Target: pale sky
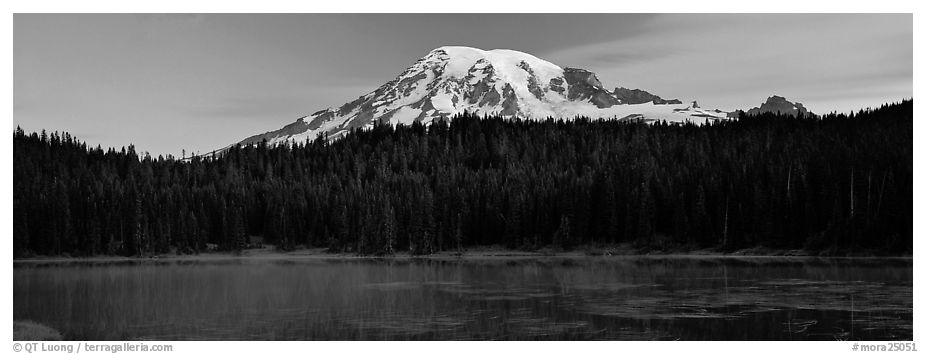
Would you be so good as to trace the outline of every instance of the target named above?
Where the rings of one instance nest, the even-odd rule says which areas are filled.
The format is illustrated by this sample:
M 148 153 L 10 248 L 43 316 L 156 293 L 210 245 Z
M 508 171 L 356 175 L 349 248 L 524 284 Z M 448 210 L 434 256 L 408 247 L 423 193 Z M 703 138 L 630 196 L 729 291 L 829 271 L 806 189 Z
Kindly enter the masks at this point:
M 913 16 L 909 14 L 658 14 L 235 14 L 231 15 L 15 14 L 14 19 L 14 123 L 29 131 L 67 131 L 93 146 L 116 147 L 134 143 L 139 151 L 180 156 L 181 150 L 207 152 L 255 134 L 279 128 L 317 110 L 340 105 L 379 87 L 436 47 L 447 45 L 471 46 L 487 50 L 502 48 L 527 52 L 561 66 L 583 68 L 595 72 L 606 87 L 640 88 L 663 97 L 698 101 L 701 106 L 726 110 L 758 106 L 771 94 L 801 102 L 813 112 L 848 111 L 913 97 Z

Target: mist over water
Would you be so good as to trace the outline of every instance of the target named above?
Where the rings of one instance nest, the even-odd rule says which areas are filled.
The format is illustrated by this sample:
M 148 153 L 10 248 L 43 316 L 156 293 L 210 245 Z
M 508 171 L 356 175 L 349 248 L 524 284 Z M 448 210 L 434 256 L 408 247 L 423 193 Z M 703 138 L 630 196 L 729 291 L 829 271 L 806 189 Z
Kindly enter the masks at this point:
M 912 259 L 868 259 L 683 257 L 567 257 L 476 259 L 386 259 L 352 258 L 271 260 L 253 259 L 212 261 L 164 260 L 14 264 L 14 320 L 31 320 L 56 328 L 69 340 L 459 340 L 912 340 Z

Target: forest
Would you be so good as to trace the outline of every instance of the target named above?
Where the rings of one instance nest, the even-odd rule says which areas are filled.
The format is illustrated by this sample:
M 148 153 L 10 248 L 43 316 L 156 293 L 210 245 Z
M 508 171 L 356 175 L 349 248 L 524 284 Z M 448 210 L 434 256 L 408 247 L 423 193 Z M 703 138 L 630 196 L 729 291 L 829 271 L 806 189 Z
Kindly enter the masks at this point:
M 330 142 L 323 136 L 297 144 L 235 146 L 211 156 L 154 157 L 137 153 L 132 145 L 123 149 L 92 147 L 67 133 L 25 132 L 18 127 L 13 133 L 13 257 L 58 256 L 189 254 L 211 251 L 240 252 L 254 236 L 282 251 L 308 247 L 361 255 L 428 254 L 490 245 L 525 250 L 549 249 L 566 250 L 598 245 L 627 245 L 643 252 L 679 252 L 708 249 L 725 253 L 746 248 L 799 249 L 822 255 L 881 254 L 912 255 L 913 183 L 913 103 L 906 100 L 847 114 L 792 116 L 765 114 L 702 125 L 612 120 L 570 119 L 522 120 L 464 114 L 425 126 L 417 122 L 409 126 L 380 124 Z

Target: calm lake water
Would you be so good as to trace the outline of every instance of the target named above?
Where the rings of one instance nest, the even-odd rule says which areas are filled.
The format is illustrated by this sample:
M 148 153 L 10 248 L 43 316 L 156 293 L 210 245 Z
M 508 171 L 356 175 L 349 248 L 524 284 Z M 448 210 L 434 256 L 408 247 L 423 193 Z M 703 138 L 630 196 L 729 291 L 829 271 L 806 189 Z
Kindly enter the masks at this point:
M 111 262 L 77 262 L 46 264 L 14 263 L 14 320 L 33 320 L 59 329 L 67 340 L 165 339 L 169 340 L 697 340 L 912 340 L 912 259 L 827 259 L 663 257 L 599 257 L 569 258 L 551 257 L 532 259 L 326 259 L 189 261 L 167 260 Z

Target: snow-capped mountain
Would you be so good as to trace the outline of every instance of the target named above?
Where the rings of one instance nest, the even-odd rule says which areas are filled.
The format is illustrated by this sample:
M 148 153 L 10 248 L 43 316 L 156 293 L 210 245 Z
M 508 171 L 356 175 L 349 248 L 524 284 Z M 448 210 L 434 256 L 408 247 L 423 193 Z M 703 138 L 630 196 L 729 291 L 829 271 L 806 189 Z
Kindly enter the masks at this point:
M 701 109 L 696 103 L 687 105 L 678 100 L 666 100 L 642 90 L 619 87 L 612 90 L 605 89 L 594 73 L 582 69 L 564 68 L 526 53 L 511 50 L 497 49 L 488 51 L 467 47 L 448 46 L 435 49 L 417 61 L 398 76 L 375 90 L 337 108 L 328 108 L 298 119 L 278 130 L 256 135 L 243 140 L 242 144 L 256 143 L 266 139 L 271 144 L 287 141 L 302 141 L 315 138 L 318 134 L 327 133 L 330 139 L 339 137 L 351 129 L 370 127 L 377 121 L 393 124 L 410 124 L 417 120 L 427 125 L 435 119 L 449 118 L 458 113 L 494 114 L 531 119 L 545 119 L 549 117 L 569 119 L 579 116 L 595 118 L 661 120 L 676 122 L 691 121 L 697 123 L 718 119 L 726 119 L 727 111 Z

